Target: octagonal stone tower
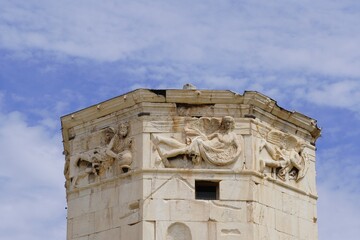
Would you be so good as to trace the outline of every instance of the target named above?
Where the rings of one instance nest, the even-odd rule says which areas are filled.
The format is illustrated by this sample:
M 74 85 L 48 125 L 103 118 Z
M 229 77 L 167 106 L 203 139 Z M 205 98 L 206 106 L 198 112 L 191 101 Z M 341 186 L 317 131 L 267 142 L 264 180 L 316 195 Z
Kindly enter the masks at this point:
M 64 149 L 66 161 L 64 172 L 66 180 L 67 207 L 67 240 L 109 239 L 140 240 L 203 240 L 268 239 L 317 240 L 317 231 L 315 165 L 315 142 L 321 133 L 314 120 L 296 112 L 290 112 L 278 106 L 274 100 L 257 92 L 247 91 L 242 95 L 230 91 L 200 90 L 190 88 L 179 90 L 161 90 L 139 89 L 68 115 L 61 117 Z

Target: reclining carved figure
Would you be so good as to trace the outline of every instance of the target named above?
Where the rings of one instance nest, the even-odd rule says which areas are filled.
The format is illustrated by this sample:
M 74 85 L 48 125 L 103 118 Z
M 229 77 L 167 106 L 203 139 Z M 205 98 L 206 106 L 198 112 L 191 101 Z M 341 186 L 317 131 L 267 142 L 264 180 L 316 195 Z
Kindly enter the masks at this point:
M 170 164 L 168 159 L 180 155 L 186 155 L 191 156 L 193 164 L 199 164 L 203 160 L 217 166 L 222 166 L 230 164 L 237 160 L 241 152 L 240 140 L 234 131 L 235 120 L 230 116 L 226 116 L 221 119 L 220 127 L 214 132 L 208 135 L 195 127 L 185 127 L 185 134 L 188 136 L 186 144 L 175 139 L 161 136 L 156 136 L 154 139 L 154 143 L 157 147 L 160 156 L 165 166 L 169 168 Z M 165 144 L 173 149 L 164 152 L 159 146 L 160 144 Z

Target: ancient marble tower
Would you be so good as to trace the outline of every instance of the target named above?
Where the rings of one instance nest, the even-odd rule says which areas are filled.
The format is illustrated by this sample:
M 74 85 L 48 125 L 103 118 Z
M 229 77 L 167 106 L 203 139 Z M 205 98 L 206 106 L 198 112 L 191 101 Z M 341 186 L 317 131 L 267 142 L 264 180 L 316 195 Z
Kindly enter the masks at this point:
M 67 220 L 67 240 L 115 239 L 130 240 L 233 240 L 237 239 L 256 240 L 317 240 L 317 231 L 315 165 L 315 142 L 321 133 L 314 120 L 297 112 L 290 112 L 278 106 L 274 100 L 257 92 L 247 91 L 242 95 L 230 91 L 198 90 L 187 86 L 180 90 L 161 90 L 139 89 L 68 115 L 61 118 L 65 158 L 65 170 L 68 211 Z

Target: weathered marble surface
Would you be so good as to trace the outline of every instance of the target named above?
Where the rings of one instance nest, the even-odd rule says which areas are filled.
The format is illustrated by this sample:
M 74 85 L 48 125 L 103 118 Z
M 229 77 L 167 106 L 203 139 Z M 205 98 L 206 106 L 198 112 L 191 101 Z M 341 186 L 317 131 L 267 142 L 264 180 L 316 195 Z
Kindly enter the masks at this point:
M 150 240 L 211 239 L 217 240 L 234 239 L 317 239 L 315 142 L 320 133 L 315 121 L 299 113 L 287 111 L 277 106 L 276 102 L 258 92 L 246 92 L 242 95 L 227 91 L 198 90 L 189 85 L 183 90 L 137 90 L 69 115 L 62 117 L 65 161 L 65 173 L 68 207 L 68 239 L 146 239 Z M 217 199 L 211 200 L 196 199 L 196 184 L 199 180 L 217 183 Z

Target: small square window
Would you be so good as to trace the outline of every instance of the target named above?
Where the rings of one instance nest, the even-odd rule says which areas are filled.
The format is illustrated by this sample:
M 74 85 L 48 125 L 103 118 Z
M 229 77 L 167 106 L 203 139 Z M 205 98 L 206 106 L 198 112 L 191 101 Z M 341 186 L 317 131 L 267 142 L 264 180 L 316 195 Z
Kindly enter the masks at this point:
M 213 181 L 195 180 L 195 199 L 210 200 L 218 200 L 219 198 L 219 182 Z

